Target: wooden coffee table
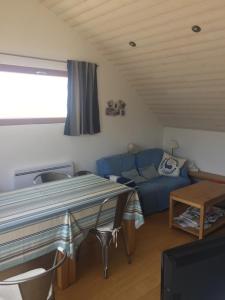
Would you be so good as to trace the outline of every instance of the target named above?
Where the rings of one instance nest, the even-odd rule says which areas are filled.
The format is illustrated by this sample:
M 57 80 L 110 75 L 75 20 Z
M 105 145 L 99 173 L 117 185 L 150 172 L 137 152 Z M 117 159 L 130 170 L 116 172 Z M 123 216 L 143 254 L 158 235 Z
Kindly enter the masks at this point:
M 169 225 L 171 229 L 173 227 L 181 229 L 194 235 L 201 239 L 206 235 L 212 232 L 225 224 L 225 217 L 221 218 L 210 227 L 208 229 L 204 229 L 205 213 L 207 209 L 216 204 L 225 200 L 225 184 L 221 184 L 213 182 L 207 181 L 201 181 L 201 182 L 173 191 L 170 195 L 170 204 Z M 174 223 L 174 218 L 181 214 L 188 206 L 194 207 L 200 209 L 200 226 L 199 230 L 194 228 L 188 227 L 183 227 L 178 224 Z

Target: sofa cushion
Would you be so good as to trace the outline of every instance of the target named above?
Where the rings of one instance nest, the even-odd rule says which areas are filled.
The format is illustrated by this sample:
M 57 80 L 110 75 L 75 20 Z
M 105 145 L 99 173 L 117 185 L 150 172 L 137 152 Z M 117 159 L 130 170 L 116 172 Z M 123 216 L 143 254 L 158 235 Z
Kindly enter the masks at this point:
M 159 175 L 154 165 L 152 165 L 154 164 L 150 165 L 140 168 L 139 171 L 140 175 L 147 179 L 148 180 L 152 179 L 153 178 L 158 177 Z
M 181 176 L 177 177 L 160 176 L 156 178 L 155 178 L 148 182 L 155 184 L 153 183 L 159 184 L 164 187 L 165 187 L 170 191 L 174 190 L 183 186 L 190 184 L 190 180 L 189 178 L 179 177 Z
M 125 154 L 113 155 L 114 156 L 105 157 L 101 159 L 97 160 L 96 165 L 97 163 L 97 171 L 98 175 L 103 176 L 103 177 L 107 175 L 114 175 L 121 176 L 121 175 L 123 171 L 127 171 L 131 169 L 135 169 L 136 168 L 135 161 L 135 154 L 126 153 Z
M 158 171 L 160 175 L 169 176 L 179 176 L 180 174 L 180 170 L 183 166 L 186 160 L 181 158 L 175 157 L 165 152 L 164 153 L 162 159 L 158 168 Z
M 147 215 L 157 211 L 161 211 L 169 207 L 169 196 L 170 192 L 181 187 L 183 187 L 190 184 L 190 179 L 186 177 L 175 177 L 159 176 L 148 181 L 144 183 L 139 184 L 138 187 L 140 197 L 144 214 Z
M 122 176 L 126 178 L 132 179 L 136 184 L 143 182 L 147 181 L 145 180 L 147 179 L 139 175 L 138 171 L 136 170 L 138 169 L 130 169 L 132 170 L 124 171 L 122 172 Z
M 163 155 L 163 150 L 158 148 L 154 148 L 152 149 L 148 149 L 140 152 L 136 154 L 136 165 L 138 169 L 140 169 L 142 168 L 153 164 L 157 170 Z

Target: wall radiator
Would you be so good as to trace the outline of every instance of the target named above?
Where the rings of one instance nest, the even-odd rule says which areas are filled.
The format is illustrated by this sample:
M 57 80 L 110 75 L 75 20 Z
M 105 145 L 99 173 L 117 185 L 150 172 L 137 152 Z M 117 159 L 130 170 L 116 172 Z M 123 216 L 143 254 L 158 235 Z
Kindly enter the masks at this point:
M 27 169 L 23 169 L 15 171 L 14 178 L 14 187 L 15 189 L 32 186 L 33 184 L 33 180 L 35 176 L 43 172 L 48 172 L 50 171 L 70 174 L 72 177 L 74 174 L 74 164 L 71 160 L 71 162 L 62 163 L 58 164 L 55 164 L 31 168 Z

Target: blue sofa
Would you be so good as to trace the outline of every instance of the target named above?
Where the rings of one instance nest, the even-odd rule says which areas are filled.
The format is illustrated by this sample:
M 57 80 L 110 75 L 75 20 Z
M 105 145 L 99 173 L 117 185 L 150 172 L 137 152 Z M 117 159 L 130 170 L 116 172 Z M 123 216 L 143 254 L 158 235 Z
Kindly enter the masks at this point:
M 167 209 L 169 206 L 169 196 L 170 192 L 181 187 L 191 184 L 190 180 L 188 176 L 187 168 L 185 166 L 181 168 L 180 176 L 177 177 L 159 176 L 138 184 L 138 189 L 142 207 L 144 215 L 148 215 L 153 213 Z M 137 169 L 154 164 L 154 165 L 157 170 L 161 161 L 164 151 L 161 149 L 155 148 L 153 149 L 149 149 L 133 154 L 128 153 L 111 156 L 102 158 L 97 161 L 97 172 L 99 176 L 106 177 L 110 175 L 123 176 L 120 174 L 124 171 L 128 171 L 135 168 Z

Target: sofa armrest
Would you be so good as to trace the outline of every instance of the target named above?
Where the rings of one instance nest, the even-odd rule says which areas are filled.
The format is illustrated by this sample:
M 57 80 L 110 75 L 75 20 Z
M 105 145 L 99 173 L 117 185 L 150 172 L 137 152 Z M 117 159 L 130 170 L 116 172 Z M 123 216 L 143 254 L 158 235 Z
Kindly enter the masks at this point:
M 188 178 L 189 177 L 188 174 L 188 168 L 185 166 L 183 166 L 180 171 L 180 176 L 183 177 Z

